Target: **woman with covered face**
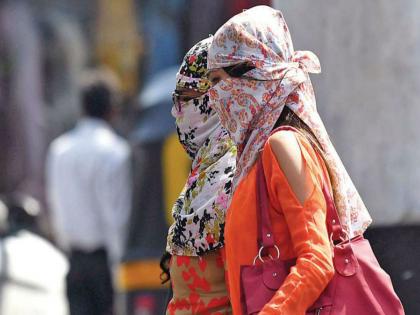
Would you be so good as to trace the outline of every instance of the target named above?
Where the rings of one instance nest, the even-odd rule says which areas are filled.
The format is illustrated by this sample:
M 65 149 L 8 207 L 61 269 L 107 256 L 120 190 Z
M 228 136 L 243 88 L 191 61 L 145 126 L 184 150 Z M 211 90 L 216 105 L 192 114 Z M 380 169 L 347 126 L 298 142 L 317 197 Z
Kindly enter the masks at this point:
M 174 222 L 169 230 L 166 249 L 172 256 L 170 267 L 170 275 L 173 292 L 173 297 L 167 308 L 167 314 L 183 315 L 192 314 L 232 314 L 226 287 L 224 263 L 224 237 L 225 215 L 232 188 L 232 180 L 236 163 L 236 149 L 226 130 L 222 127 L 216 112 L 209 105 L 209 83 L 205 75 L 207 70 L 207 54 L 212 38 L 208 38 L 195 45 L 186 55 L 176 77 L 176 88 L 173 95 L 174 103 L 172 113 L 175 118 L 179 139 L 192 161 L 191 170 L 184 188 L 176 202 L 172 211 Z
M 258 6 L 234 16 L 217 31 L 210 47 L 208 59 L 209 77 L 213 87 L 209 90 L 211 106 L 217 111 L 224 126 L 237 146 L 237 162 L 233 185 L 234 192 L 227 216 L 225 232 L 227 269 L 229 276 L 230 297 L 234 314 L 243 314 L 241 303 L 240 270 L 242 265 L 252 265 L 258 249 L 257 244 L 257 170 L 261 160 L 269 199 L 269 213 L 278 252 L 274 248 L 270 248 L 270 255 L 275 258 L 279 254 L 281 260 L 297 260 L 285 280 L 269 302 L 263 308 L 259 314 L 275 314 L 300 315 L 305 314 L 327 286 L 334 274 L 332 251 L 326 225 L 327 207 L 323 191 L 324 184 L 333 194 L 340 221 L 349 239 L 362 234 L 371 223 L 371 218 L 332 144 L 316 108 L 314 93 L 308 73 L 320 73 L 319 59 L 311 52 L 294 50 L 289 31 L 281 12 L 265 6 Z

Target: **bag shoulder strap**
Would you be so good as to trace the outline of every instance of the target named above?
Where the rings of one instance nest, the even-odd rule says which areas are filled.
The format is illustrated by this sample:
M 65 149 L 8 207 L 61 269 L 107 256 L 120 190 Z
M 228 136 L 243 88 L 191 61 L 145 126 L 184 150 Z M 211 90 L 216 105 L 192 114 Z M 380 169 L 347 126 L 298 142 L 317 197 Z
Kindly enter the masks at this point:
M 269 215 L 269 199 L 268 192 L 264 170 L 263 166 L 262 155 L 258 158 L 257 173 L 257 179 L 256 183 L 257 189 L 257 205 L 256 209 L 257 215 L 257 231 L 258 229 L 257 244 L 258 248 L 264 247 L 265 248 L 273 247 L 275 244 L 274 235 L 271 222 Z
M 327 229 L 333 241 L 338 241 L 343 239 L 343 237 L 346 237 L 346 233 L 341 223 L 336 205 L 330 189 L 328 184 L 329 178 L 328 172 L 326 171 L 325 167 L 322 167 L 323 171 L 322 170 L 323 180 L 323 185 L 322 189 L 327 208 Z

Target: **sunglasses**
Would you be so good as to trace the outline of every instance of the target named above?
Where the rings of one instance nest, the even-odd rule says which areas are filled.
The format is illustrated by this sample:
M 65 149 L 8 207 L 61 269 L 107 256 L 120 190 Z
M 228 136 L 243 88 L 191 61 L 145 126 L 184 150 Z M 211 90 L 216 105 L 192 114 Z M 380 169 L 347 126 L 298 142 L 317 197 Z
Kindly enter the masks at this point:
M 244 62 L 246 63 L 235 64 L 237 65 L 228 66 L 223 68 L 224 70 L 229 76 L 237 78 L 241 77 L 246 73 L 251 70 L 255 69 L 255 66 L 248 62 Z
M 175 90 L 172 94 L 172 100 L 174 104 L 178 111 L 181 111 L 182 103 L 185 103 L 197 98 L 203 95 L 204 93 L 197 92 L 196 94 L 190 95 L 186 94 L 182 91 Z
M 256 68 L 252 63 L 248 62 L 245 62 L 237 64 L 230 66 L 224 67 L 222 68 L 226 73 L 229 77 L 237 78 L 246 77 L 245 74 L 250 71 Z M 215 85 L 216 84 L 221 80 L 218 75 L 211 75 L 213 70 L 208 70 L 206 74 L 206 77 L 210 80 L 211 77 L 212 79 L 211 85 Z

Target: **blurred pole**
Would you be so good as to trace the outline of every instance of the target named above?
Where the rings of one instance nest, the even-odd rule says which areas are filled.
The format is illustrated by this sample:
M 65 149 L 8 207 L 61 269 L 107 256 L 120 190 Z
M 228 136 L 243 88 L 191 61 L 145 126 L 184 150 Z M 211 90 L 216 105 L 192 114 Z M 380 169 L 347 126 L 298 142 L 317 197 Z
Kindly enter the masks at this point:
M 100 62 L 109 67 L 117 73 L 121 81 L 124 94 L 128 96 L 133 96 L 137 91 L 138 87 L 139 59 L 142 52 L 141 40 L 138 34 L 134 1 L 132 0 L 98 0 L 98 9 L 96 41 L 96 48 L 97 56 Z
M 141 85 L 145 85 L 155 74 L 174 65 L 179 64 L 182 58 L 183 51 L 182 48 L 186 30 L 181 27 L 185 24 L 185 18 L 190 10 L 189 5 L 186 0 L 143 0 L 139 2 L 140 12 L 139 18 L 141 22 L 142 29 L 141 29 L 144 41 L 144 54 L 142 57 L 142 80 Z
M 2 39 L 1 49 L 5 58 L 0 61 L 5 67 L 1 70 L 6 77 L 0 89 L 3 96 L 0 106 L 3 113 L 2 131 L 0 138 L 4 165 L 0 166 L 1 171 L 0 191 L 5 192 L 22 191 L 40 200 L 44 201 L 43 189 L 44 185 L 43 176 L 43 169 L 46 147 L 46 128 L 44 118 L 42 92 L 42 82 L 40 58 L 40 40 L 37 32 L 33 14 L 30 9 L 23 1 L 2 1 L 0 5 L 0 35 Z
M 226 1 L 222 0 L 214 0 L 210 1 L 206 0 L 192 0 L 189 4 L 189 10 L 185 13 L 187 14 L 185 23 L 182 33 L 184 37 L 183 46 L 183 51 L 186 52 L 199 41 L 205 38 L 210 34 L 214 34 L 217 30 L 226 20 L 228 16 L 226 8 Z M 195 18 L 200 15 L 200 18 Z
M 87 63 L 89 50 L 87 46 L 87 41 L 80 25 L 75 17 L 61 12 L 56 9 L 42 10 L 38 17 L 39 20 L 41 40 L 41 57 L 43 69 L 43 93 L 45 105 L 46 123 L 48 127 L 48 137 L 47 142 L 51 141 L 74 126 L 81 113 L 79 101 L 80 78 L 83 70 Z
M 271 5 L 271 0 L 231 0 L 226 3 L 228 15 L 228 19 L 234 15 L 238 14 L 239 13 L 243 10 L 259 5 Z
M 214 0 L 210 1 L 206 0 L 188 0 L 188 9 L 183 17 L 185 19 L 182 31 L 183 39 L 183 50 L 186 52 L 195 44 L 206 37 L 210 34 L 214 34 L 228 19 L 245 9 L 258 5 L 270 5 L 271 1 L 269 0 L 232 0 L 228 1 L 220 0 Z M 196 17 L 200 15 L 200 19 Z

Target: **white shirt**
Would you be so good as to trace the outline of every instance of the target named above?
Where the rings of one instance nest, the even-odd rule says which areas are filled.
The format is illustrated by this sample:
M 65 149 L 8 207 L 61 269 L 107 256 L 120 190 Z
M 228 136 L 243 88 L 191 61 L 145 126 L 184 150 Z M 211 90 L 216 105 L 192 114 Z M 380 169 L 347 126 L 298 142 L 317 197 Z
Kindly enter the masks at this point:
M 68 315 L 68 306 L 65 287 L 65 280 L 68 269 L 68 262 L 64 255 L 47 241 L 41 237 L 29 231 L 21 230 L 17 234 L 0 239 L 0 273 L 3 277 L 0 280 L 0 314 L 15 315 L 33 315 L 37 314 L 48 315 Z
M 82 250 L 91 251 L 104 246 L 107 250 L 113 263 L 118 261 L 122 253 L 123 240 L 131 204 L 130 153 L 130 148 L 127 142 L 117 135 L 113 131 L 106 122 L 98 119 L 84 118 L 78 124 L 75 129 L 59 137 L 51 143 L 47 158 L 47 198 L 50 206 L 53 225 L 57 240 L 64 249 L 77 248 Z

